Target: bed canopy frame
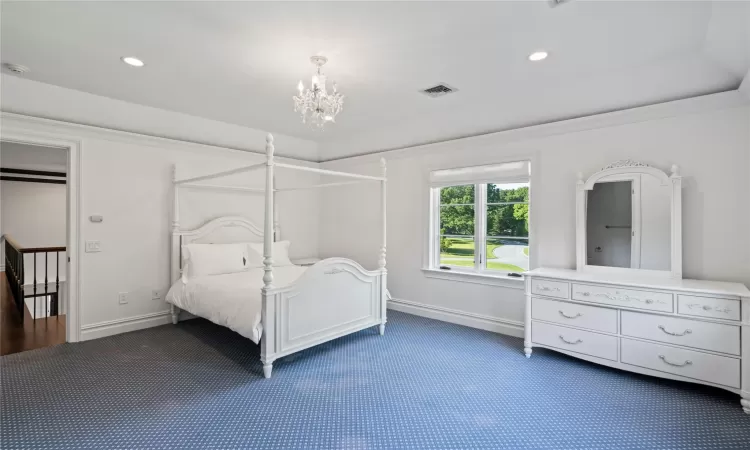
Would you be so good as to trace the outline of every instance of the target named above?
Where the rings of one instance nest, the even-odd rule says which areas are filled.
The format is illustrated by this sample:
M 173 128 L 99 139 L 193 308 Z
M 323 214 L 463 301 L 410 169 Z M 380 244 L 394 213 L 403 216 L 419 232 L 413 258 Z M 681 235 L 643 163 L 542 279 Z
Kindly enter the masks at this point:
M 173 205 L 171 229 L 172 241 L 171 270 L 173 282 L 180 279 L 182 271 L 181 246 L 196 237 L 225 226 L 242 226 L 258 236 L 258 227 L 244 218 L 228 217 L 214 219 L 196 230 L 183 230 L 180 226 L 179 195 L 181 188 L 249 192 L 265 195 L 265 211 L 263 233 L 263 286 L 261 290 L 263 337 L 261 341 L 261 356 L 265 378 L 270 377 L 274 360 L 317 344 L 376 325 L 382 335 L 385 329 L 387 288 L 386 274 L 386 164 L 384 159 L 380 160 L 381 176 L 373 176 L 308 167 L 275 161 L 273 136 L 269 133 L 266 138 L 266 162 L 183 179 L 177 179 L 177 169 L 173 167 Z M 343 258 L 330 258 L 314 264 L 292 286 L 275 286 L 273 271 L 273 243 L 281 238 L 276 203 L 276 193 L 341 186 L 375 181 L 380 183 L 382 239 L 378 255 L 378 269 L 370 271 L 353 261 Z M 274 167 L 347 178 L 351 180 L 285 188 L 276 188 Z M 257 188 L 200 183 L 236 174 L 256 172 L 264 168 L 266 173 L 265 188 Z M 326 312 L 326 317 L 306 318 L 311 315 L 310 303 Z M 177 323 L 180 310 L 171 304 L 172 322 Z M 350 277 L 332 277 L 331 275 L 347 273 Z

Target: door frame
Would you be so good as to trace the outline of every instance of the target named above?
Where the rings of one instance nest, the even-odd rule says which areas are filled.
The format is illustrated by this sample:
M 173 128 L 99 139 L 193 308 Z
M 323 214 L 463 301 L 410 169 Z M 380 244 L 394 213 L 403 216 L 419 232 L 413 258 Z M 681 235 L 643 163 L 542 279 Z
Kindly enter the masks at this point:
M 58 148 L 67 150 L 66 200 L 67 198 L 66 217 L 67 234 L 66 245 L 67 257 L 66 270 L 66 298 L 67 302 L 66 323 L 66 342 L 80 342 L 81 316 L 80 298 L 81 286 L 80 255 L 82 251 L 79 239 L 80 233 L 81 178 L 81 162 L 82 142 L 68 136 L 32 131 L 4 121 L 0 135 L 0 140 L 8 142 Z

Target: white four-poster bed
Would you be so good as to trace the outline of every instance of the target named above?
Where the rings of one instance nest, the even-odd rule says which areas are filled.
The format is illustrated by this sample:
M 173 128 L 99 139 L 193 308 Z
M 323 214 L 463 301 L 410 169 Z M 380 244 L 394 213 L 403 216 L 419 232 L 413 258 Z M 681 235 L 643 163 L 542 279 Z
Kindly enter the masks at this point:
M 165 299 L 170 304 L 173 323 L 177 324 L 181 309 L 229 327 L 260 344 L 264 376 L 270 378 L 274 360 L 318 344 L 377 325 L 382 336 L 386 322 L 386 174 L 385 161 L 381 160 L 382 175 L 378 177 L 319 169 L 274 161 L 273 135 L 269 134 L 266 140 L 266 162 L 196 177 L 176 179 L 176 167 L 173 177 L 173 202 L 171 268 L 173 285 Z M 275 201 L 278 192 L 343 185 L 370 181 L 379 181 L 381 190 L 382 240 L 376 270 L 366 270 L 357 262 L 344 258 L 331 258 L 320 261 L 305 269 L 295 265 L 279 267 L 274 263 L 273 247 L 281 237 Z M 218 217 L 191 231 L 180 228 L 179 192 L 182 188 L 256 192 L 265 194 L 265 216 L 263 230 L 243 217 Z M 185 264 L 185 249 L 192 244 L 210 244 L 257 243 L 258 249 L 262 241 L 262 266 L 239 273 L 211 275 L 188 280 Z M 304 187 L 275 188 L 274 167 L 349 178 L 356 181 L 326 183 Z M 264 169 L 266 173 L 265 188 L 251 188 L 200 183 L 231 175 Z

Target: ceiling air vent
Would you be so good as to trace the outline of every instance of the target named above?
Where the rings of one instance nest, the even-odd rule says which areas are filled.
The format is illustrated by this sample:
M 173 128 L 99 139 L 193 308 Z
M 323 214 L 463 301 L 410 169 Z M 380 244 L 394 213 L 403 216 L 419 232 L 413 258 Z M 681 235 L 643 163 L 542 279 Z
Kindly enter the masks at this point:
M 422 90 L 421 92 L 430 97 L 437 97 L 441 96 L 458 91 L 458 89 L 449 86 L 446 84 L 442 83 L 435 86 Z
M 555 7 L 569 2 L 573 0 L 548 0 L 549 2 L 550 7 L 554 8 Z

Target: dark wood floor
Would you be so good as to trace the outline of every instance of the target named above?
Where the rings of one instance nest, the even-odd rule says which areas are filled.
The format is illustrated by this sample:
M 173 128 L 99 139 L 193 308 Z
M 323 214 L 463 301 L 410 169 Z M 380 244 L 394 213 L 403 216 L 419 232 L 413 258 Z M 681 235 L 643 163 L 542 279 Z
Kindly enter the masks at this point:
M 9 287 L 4 272 L 0 272 L 0 355 L 5 355 L 65 343 L 65 315 L 34 320 L 26 307 L 24 310 L 25 317 L 21 322 L 20 313 L 14 305 Z

